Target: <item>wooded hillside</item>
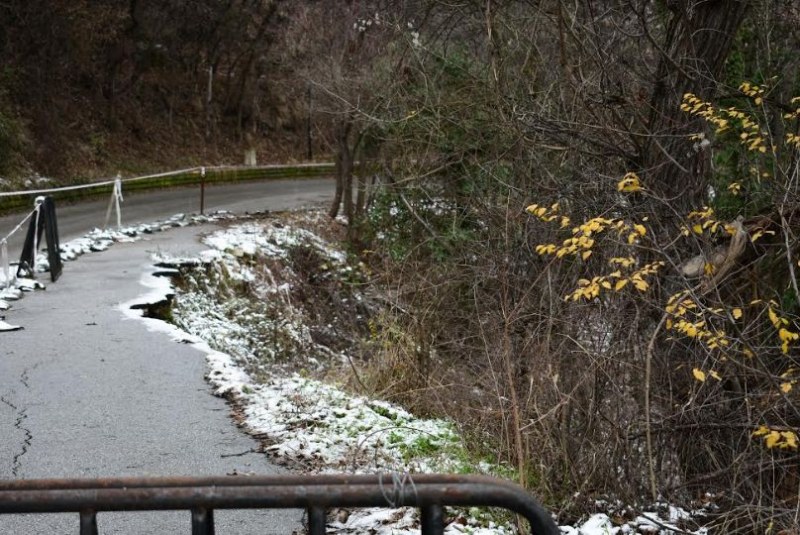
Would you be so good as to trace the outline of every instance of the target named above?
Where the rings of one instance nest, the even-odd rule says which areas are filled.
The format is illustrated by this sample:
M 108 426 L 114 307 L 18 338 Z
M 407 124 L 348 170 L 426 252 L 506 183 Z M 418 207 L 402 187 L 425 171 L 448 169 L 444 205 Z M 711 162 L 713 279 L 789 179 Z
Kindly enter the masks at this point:
M 0 5 L 0 55 L 3 59 L 0 74 L 0 174 L 40 173 L 65 180 L 69 175 L 173 167 L 183 162 L 242 163 L 244 150 L 251 145 L 262 149 L 262 158 L 272 161 L 304 158 L 307 149 L 300 146 L 307 113 L 304 81 L 295 79 L 281 38 L 291 20 L 282 2 L 263 1 L 80 1 L 53 2 L 17 0 Z

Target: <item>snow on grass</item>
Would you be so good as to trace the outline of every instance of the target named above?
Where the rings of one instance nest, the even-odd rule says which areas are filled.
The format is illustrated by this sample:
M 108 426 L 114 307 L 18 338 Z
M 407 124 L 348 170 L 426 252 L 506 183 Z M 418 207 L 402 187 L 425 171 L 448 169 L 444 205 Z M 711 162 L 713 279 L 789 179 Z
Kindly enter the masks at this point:
M 295 374 L 289 377 L 271 379 L 264 384 L 254 385 L 242 392 L 246 402 L 244 410 L 248 425 L 255 433 L 268 435 L 273 443 L 267 450 L 272 456 L 295 459 L 320 472 L 371 472 L 389 470 L 416 472 L 450 472 L 458 462 L 451 457 L 461 446 L 459 437 L 450 423 L 440 420 L 416 418 L 401 408 L 388 403 L 348 394 L 333 386 Z
M 317 235 L 305 229 L 275 224 L 266 225 L 253 222 L 240 225 L 216 232 L 204 238 L 204 243 L 218 250 L 231 253 L 235 256 L 250 255 L 260 255 L 276 258 L 287 258 L 290 250 L 299 245 L 310 246 L 321 252 L 332 261 L 342 263 L 346 262 L 346 255 L 341 251 L 333 247 Z
M 288 340 L 307 353 L 294 355 L 302 361 L 317 364 L 324 359 L 340 359 L 341 355 L 315 342 L 310 338 L 303 309 L 288 298 L 293 280 L 289 261 L 293 248 L 302 247 L 316 251 L 327 270 L 341 276 L 352 276 L 352 267 L 347 265 L 346 255 L 312 232 L 271 222 L 249 222 L 212 233 L 202 240 L 222 254 L 184 278 L 183 289 L 176 297 L 172 312 L 175 323 L 192 335 L 202 338 L 214 352 L 208 356 L 209 370 L 207 376 L 217 393 L 233 397 L 241 408 L 244 421 L 250 432 L 267 439 L 266 453 L 281 463 L 316 472 L 372 473 L 377 471 L 420 472 L 493 472 L 492 464 L 470 461 L 453 423 L 442 420 L 417 418 L 397 405 L 348 393 L 340 388 L 278 366 Z M 417 515 L 413 510 L 390 511 L 364 508 L 332 523 L 329 530 L 340 533 L 419 533 Z M 279 308 L 271 309 L 268 303 L 260 303 L 261 308 L 248 306 L 241 295 L 226 294 L 231 284 L 256 285 L 253 294 L 272 297 Z M 511 533 L 508 526 L 479 527 L 477 517 L 466 516 L 463 524 L 453 523 L 447 533 Z M 278 267 L 265 265 L 264 259 L 284 261 Z M 159 257 L 161 265 L 176 265 L 177 261 Z M 255 331 L 275 335 L 263 340 Z

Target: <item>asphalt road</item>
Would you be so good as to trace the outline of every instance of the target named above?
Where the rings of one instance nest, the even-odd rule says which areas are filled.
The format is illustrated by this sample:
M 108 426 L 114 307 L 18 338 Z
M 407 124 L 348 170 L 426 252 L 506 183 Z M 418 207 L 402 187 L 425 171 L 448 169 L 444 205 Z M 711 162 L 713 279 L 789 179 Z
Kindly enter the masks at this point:
M 238 213 L 287 209 L 303 204 L 327 200 L 332 197 L 334 186 L 333 179 L 282 180 L 220 184 L 206 186 L 205 197 L 205 214 L 221 209 Z M 123 184 L 123 200 L 121 207 L 123 225 L 154 221 L 179 213 L 199 213 L 200 203 L 200 186 L 126 194 Z M 60 238 L 61 242 L 80 236 L 94 228 L 104 228 L 109 199 L 70 205 L 60 205 L 56 196 L 56 205 Z M 22 220 L 26 213 L 21 213 L 0 217 L 0 240 L 4 237 Z M 11 259 L 17 258 L 21 250 L 27 224 L 8 240 Z M 115 215 L 111 216 L 111 225 L 116 223 Z
M 190 345 L 177 343 L 161 332 L 149 330 L 143 321 L 125 319 L 117 306 L 145 293 L 141 280 L 149 270 L 151 251 L 188 254 L 202 249 L 196 235 L 213 229 L 209 226 L 177 229 L 148 236 L 146 241 L 116 244 L 106 252 L 85 255 L 75 262 L 66 263 L 62 278 L 44 291 L 29 294 L 8 312 L 10 322 L 25 325 L 25 330 L 0 333 L 0 478 L 23 478 L 259 474 L 280 472 L 263 455 L 249 452 L 258 445 L 233 424 L 226 402 L 213 396 L 204 379 L 205 361 L 202 353 Z M 233 210 L 283 209 L 329 198 L 333 181 L 307 180 L 220 188 L 209 196 L 209 207 Z M 100 533 L 189 533 L 189 512 L 99 513 Z M 300 528 L 300 511 L 218 511 L 216 533 L 289 533 Z M 185 191 L 170 191 L 125 200 L 126 222 L 146 221 L 189 209 L 191 201 Z M 77 533 L 78 515 L 0 515 L 0 533 Z M 83 233 L 99 203 L 91 203 L 58 211 L 65 240 Z

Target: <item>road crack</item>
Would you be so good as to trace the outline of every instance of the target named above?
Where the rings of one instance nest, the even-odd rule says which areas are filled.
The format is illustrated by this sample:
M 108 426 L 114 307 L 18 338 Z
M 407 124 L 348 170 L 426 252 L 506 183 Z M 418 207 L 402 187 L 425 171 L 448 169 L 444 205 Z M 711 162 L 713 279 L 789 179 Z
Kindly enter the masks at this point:
M 22 463 L 22 458 L 28 451 L 31 446 L 33 437 L 32 431 L 24 425 L 28 417 L 27 412 L 27 408 L 21 408 L 8 397 L 0 394 L 0 401 L 11 409 L 16 415 L 14 427 L 23 433 L 24 438 L 20 450 L 12 457 L 12 477 L 18 478 Z M 23 370 L 20 376 L 19 381 L 26 389 L 30 389 L 29 380 L 29 372 L 36 369 L 42 362 L 38 362 L 32 366 Z M 10 395 L 14 395 L 14 390 L 12 390 Z
M 12 476 L 17 479 L 21 466 L 21 459 L 27 452 L 31 445 L 33 436 L 31 430 L 25 427 L 24 423 L 27 418 L 27 409 L 21 409 L 9 399 L 4 396 L 0 396 L 0 402 L 6 405 L 16 413 L 16 417 L 14 427 L 23 433 L 24 439 L 20 450 L 12 457 Z

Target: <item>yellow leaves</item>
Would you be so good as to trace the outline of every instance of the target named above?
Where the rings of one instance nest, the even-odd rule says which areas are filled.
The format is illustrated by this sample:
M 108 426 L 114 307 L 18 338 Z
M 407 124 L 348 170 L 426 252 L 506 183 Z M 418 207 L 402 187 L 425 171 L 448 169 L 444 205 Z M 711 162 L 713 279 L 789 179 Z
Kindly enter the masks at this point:
M 788 354 L 789 348 L 789 343 L 796 341 L 800 338 L 800 334 L 790 331 L 785 328 L 781 327 L 778 332 L 781 342 L 781 349 L 784 354 Z
M 600 217 L 596 217 L 589 220 L 574 229 L 573 230 L 573 234 L 581 234 L 588 237 L 594 234 L 603 232 L 609 227 L 616 223 L 614 220 L 612 220 Z
M 700 369 L 695 367 L 692 371 L 693 377 L 698 381 L 702 383 L 706 382 L 707 377 L 709 376 L 713 378 L 718 381 L 721 381 L 721 377 L 717 371 L 713 370 L 709 370 L 708 374 Z
M 540 255 L 545 255 L 552 254 L 556 251 L 557 247 L 555 244 L 540 244 L 535 247 L 535 252 Z
M 766 152 L 766 146 L 764 142 L 764 138 L 759 135 L 746 140 L 747 146 L 747 150 L 752 151 L 758 151 L 763 153 Z
M 781 433 L 777 431 L 770 431 L 765 437 L 765 444 L 768 449 L 774 448 L 779 441 L 780 441 L 781 437 Z
M 789 342 L 797 340 L 800 338 L 800 334 L 790 331 L 783 327 L 779 328 L 779 338 L 784 342 Z
M 720 319 L 725 318 L 735 321 L 741 320 L 744 316 L 743 307 L 734 307 L 729 309 L 729 316 L 725 312 L 725 308 L 711 308 L 699 307 L 687 294 L 680 292 L 670 297 L 664 311 L 669 315 L 666 328 L 681 334 L 691 339 L 702 341 L 709 350 L 727 350 L 736 340 L 728 337 L 724 331 L 714 327 Z M 776 330 L 782 354 L 788 354 L 792 345 L 800 341 L 800 333 L 793 330 L 791 322 L 776 311 L 778 304 L 771 300 L 766 306 L 768 320 Z M 752 349 L 742 342 L 739 350 L 744 357 L 751 358 L 755 355 Z M 763 305 L 763 301 L 757 299 L 750 302 L 749 306 Z M 711 326 L 707 326 L 707 321 L 711 322 Z
M 702 324 L 703 322 L 697 324 L 689 322 L 685 320 L 681 320 L 674 324 L 673 328 L 678 331 L 682 333 L 686 336 L 690 338 L 697 338 L 701 332 Z
M 797 435 L 793 432 L 789 431 L 785 431 L 780 433 L 784 441 L 785 446 L 781 446 L 785 448 L 798 449 L 798 444 Z
M 780 329 L 784 325 L 788 325 L 788 321 L 784 318 L 779 317 L 772 306 L 769 306 L 768 311 L 768 316 L 771 322 L 776 329 Z
M 697 211 L 691 211 L 687 216 L 688 219 L 698 219 L 703 220 L 712 218 L 714 214 L 714 209 L 707 206 L 704 206 L 701 210 Z
M 631 279 L 632 283 L 637 290 L 641 292 L 646 292 L 649 287 L 649 283 L 642 279 L 641 276 L 634 275 Z
M 558 218 L 559 207 L 559 203 L 554 203 L 550 208 L 536 204 L 529 205 L 526 209 L 528 213 L 538 218 L 544 222 L 550 222 Z
M 752 437 L 763 437 L 767 448 L 771 449 L 776 447 L 782 449 L 798 449 L 798 438 L 795 432 L 788 430 L 782 431 L 770 428 L 762 424 L 757 430 L 752 433 Z
M 751 237 L 751 241 L 754 242 L 761 238 L 762 236 L 767 235 L 774 235 L 776 231 L 768 230 L 763 230 L 763 229 L 755 232 Z
M 624 268 L 629 268 L 633 266 L 637 261 L 632 257 L 614 257 L 608 260 L 610 265 L 618 265 Z
M 592 254 L 592 251 L 590 250 L 586 250 L 581 253 L 581 257 L 584 261 L 588 259 Z
M 634 230 L 637 234 L 641 236 L 645 236 L 646 232 L 646 227 L 645 229 L 644 225 L 638 224 L 634 224 L 633 226 Z
M 780 389 L 784 394 L 788 394 L 791 391 L 793 387 L 793 383 L 791 382 L 784 382 L 780 385 Z
M 733 182 L 727 186 L 727 189 L 732 195 L 737 196 L 739 195 L 741 191 L 741 187 L 742 187 L 740 182 Z
M 591 280 L 583 279 L 579 279 L 577 288 L 570 294 L 564 297 L 564 301 L 577 301 L 581 299 L 591 300 L 599 296 L 602 284 L 606 279 L 599 277 L 595 277 Z
M 650 283 L 644 278 L 655 274 L 664 266 L 664 262 L 654 262 L 643 267 L 626 277 L 620 270 L 616 270 L 604 276 L 595 276 L 591 280 L 585 279 L 579 279 L 577 288 L 571 293 L 563 297 L 567 301 L 577 301 L 581 299 L 590 300 L 594 299 L 600 296 L 602 290 L 606 290 L 616 292 L 623 290 L 629 283 L 640 292 L 646 292 L 650 287 Z M 613 259 L 616 260 L 629 260 L 627 259 Z
M 695 367 L 692 371 L 694 378 L 700 382 L 705 382 L 706 380 L 706 373 L 701 370 Z
M 751 97 L 756 105 L 761 105 L 763 102 L 763 97 L 766 91 L 766 87 L 753 84 L 747 81 L 745 81 L 740 84 L 739 89 L 740 91 L 749 97 Z
M 641 185 L 640 179 L 637 174 L 632 172 L 627 172 L 624 176 L 622 180 L 617 184 L 617 188 L 619 192 L 629 193 L 641 191 L 643 189 Z

